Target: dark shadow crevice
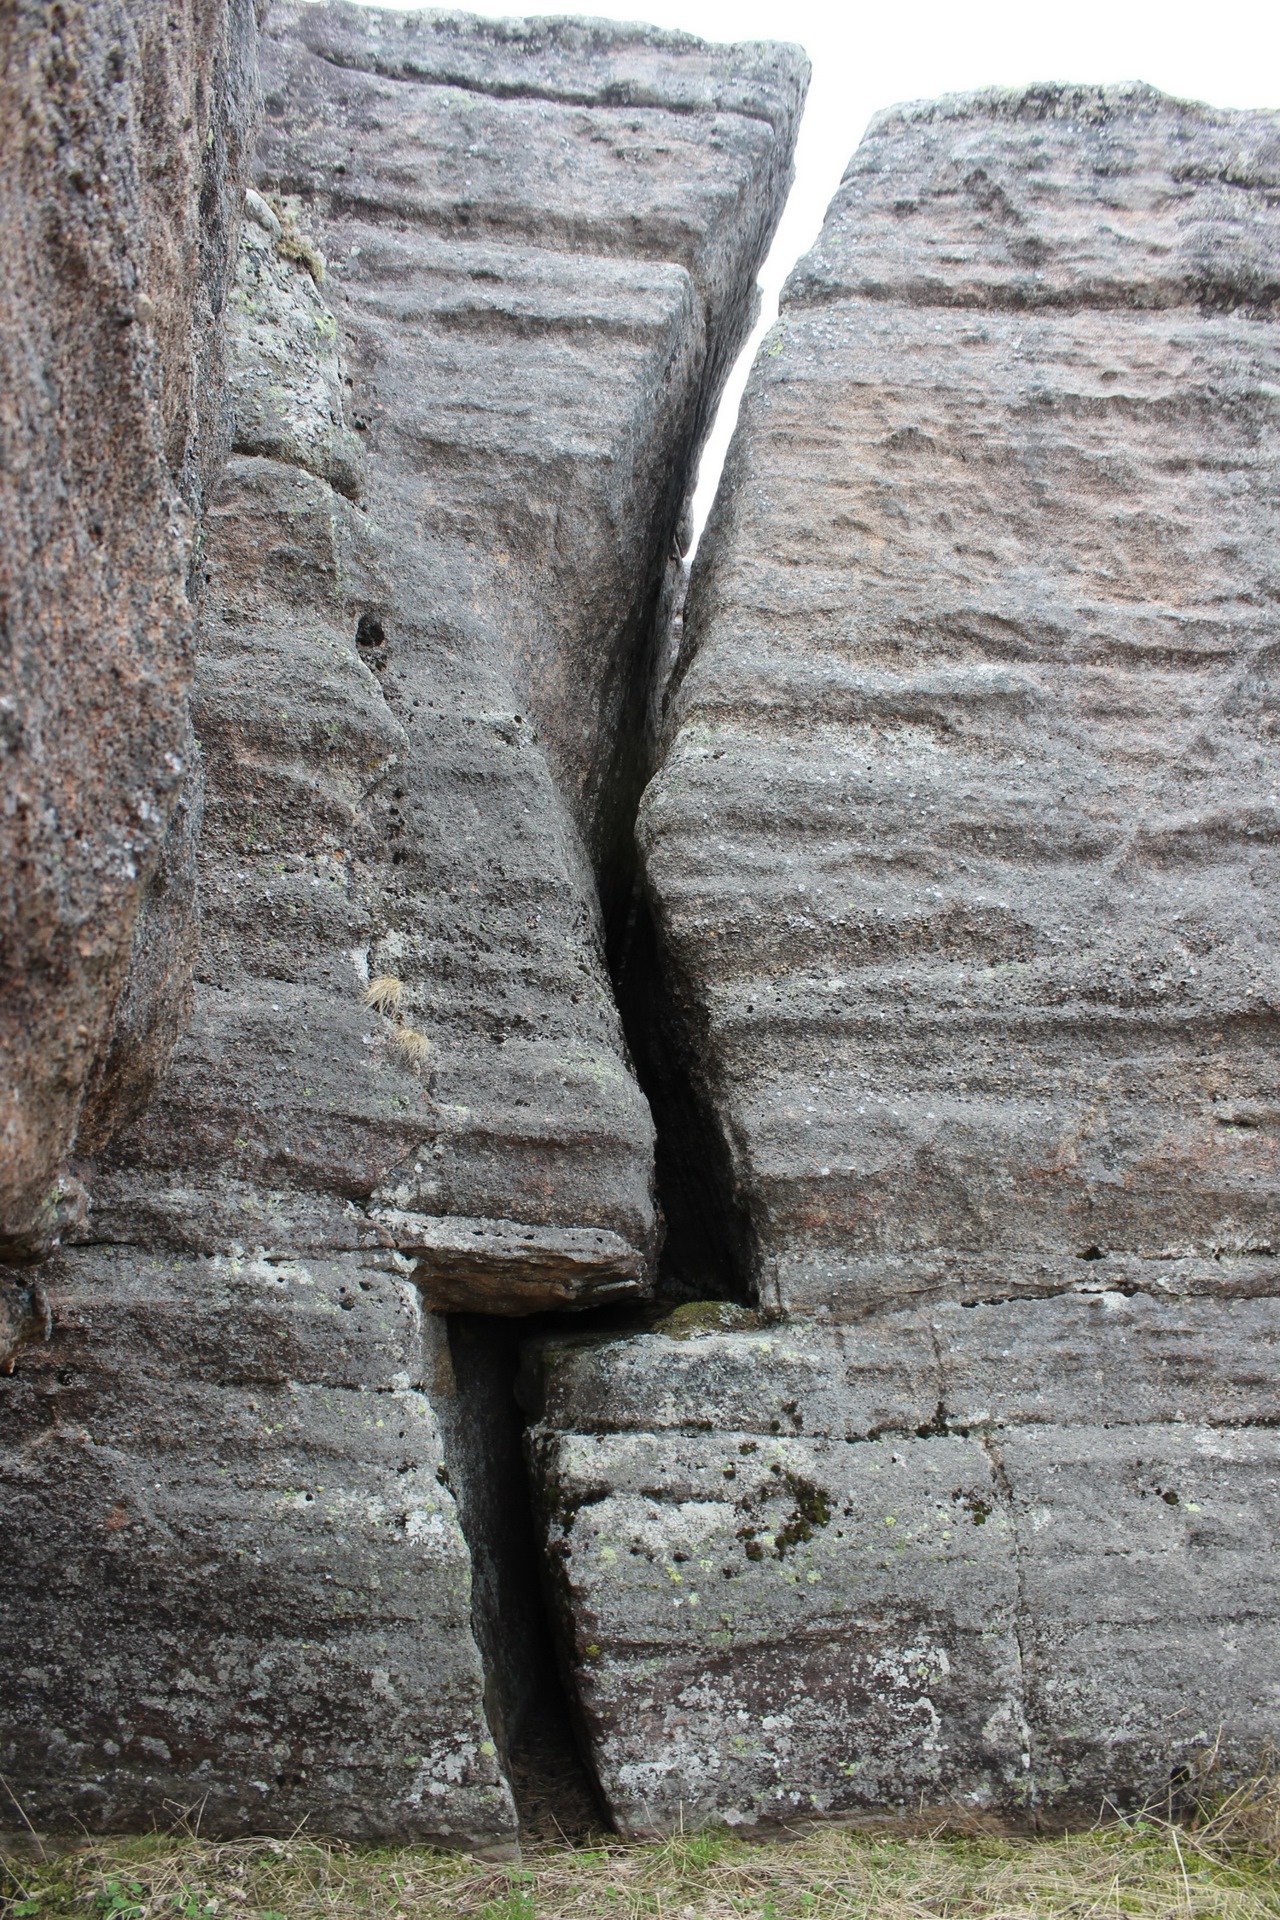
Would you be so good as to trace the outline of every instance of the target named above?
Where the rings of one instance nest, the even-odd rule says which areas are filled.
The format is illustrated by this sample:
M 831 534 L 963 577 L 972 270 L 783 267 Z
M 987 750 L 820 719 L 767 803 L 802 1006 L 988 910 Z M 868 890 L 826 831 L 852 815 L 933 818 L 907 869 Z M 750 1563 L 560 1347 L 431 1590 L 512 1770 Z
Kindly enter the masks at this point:
M 721 1128 L 695 1078 L 691 1018 L 681 1000 L 640 875 L 633 880 L 630 913 L 609 962 L 624 1031 L 637 1077 L 650 1107 L 655 1127 L 655 1182 L 665 1230 L 655 1283 L 657 1301 L 669 1305 L 708 1300 L 729 1301 L 748 1308 L 757 1305 L 750 1258 L 751 1235 L 746 1213 L 736 1195 L 728 1147 Z
M 522 1838 L 581 1841 L 611 1828 L 574 1721 L 573 1692 L 559 1661 L 543 1579 L 545 1549 L 536 1535 L 534 1499 L 524 1456 L 524 1418 L 514 1390 L 521 1349 L 530 1337 L 582 1321 L 583 1315 L 519 1317 L 453 1314 L 429 1316 L 429 1342 L 435 1346 L 434 1400 L 440 1417 L 447 1473 L 472 1563 L 472 1627 L 486 1674 L 485 1705 L 490 1727 L 515 1798 Z

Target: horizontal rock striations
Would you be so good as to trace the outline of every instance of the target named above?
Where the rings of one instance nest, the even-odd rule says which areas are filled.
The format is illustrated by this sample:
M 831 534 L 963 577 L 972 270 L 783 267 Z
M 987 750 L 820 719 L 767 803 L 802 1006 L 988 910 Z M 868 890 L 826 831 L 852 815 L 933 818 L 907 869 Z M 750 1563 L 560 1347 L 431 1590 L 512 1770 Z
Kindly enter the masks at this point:
M 383 1256 L 151 1258 L 127 1247 L 55 1263 L 48 1280 L 58 1316 L 54 1344 L 27 1353 L 6 1388 L 3 1483 L 6 1520 L 24 1544 L 6 1573 L 4 1749 L 27 1813 L 58 1830 L 80 1825 L 145 1830 L 188 1810 L 212 1831 L 250 1833 L 313 1822 L 324 1830 L 391 1836 L 424 1831 L 453 1844 L 511 1834 L 515 1815 L 483 1709 L 484 1676 L 470 1626 L 470 1558 L 449 1488 L 437 1418 L 424 1386 L 423 1309 L 403 1261 Z
M 1167 1791 L 1215 1749 L 1226 1768 L 1250 1766 L 1276 1724 L 1279 1519 L 1272 1355 L 1277 1297 L 1277 767 L 1271 689 L 1276 643 L 1276 119 L 1215 113 L 1138 89 L 1043 88 L 907 106 L 875 121 L 762 350 L 691 590 L 662 763 L 639 814 L 647 887 L 713 1158 L 726 1165 L 742 1297 L 787 1326 L 544 1355 L 543 1419 L 532 1440 L 566 1641 L 605 1794 L 624 1828 L 957 1804 L 1021 1815 Z
M 296 1246 L 390 1240 L 378 1213 L 528 1226 L 619 1235 L 639 1283 L 655 1242 L 651 1122 L 630 1068 L 602 961 L 597 871 L 608 894 L 625 884 L 613 847 L 635 788 L 655 612 L 694 455 L 725 355 L 749 321 L 754 269 L 780 203 L 803 78 L 795 60 L 752 54 L 774 114 L 734 104 L 732 52 L 630 33 L 466 28 L 356 9 L 278 13 L 263 51 L 267 114 L 259 174 L 286 223 L 278 241 L 253 221 L 237 314 L 252 371 L 235 376 L 239 425 L 218 503 L 197 719 L 211 767 L 201 992 L 191 1037 L 142 1130 L 121 1148 L 97 1203 L 115 1238 L 148 1235 L 207 1251 L 245 1234 L 244 1199 Z M 436 46 L 498 72 L 470 86 L 385 77 L 388 35 L 410 64 Z M 652 77 L 692 68 L 672 107 L 628 115 L 610 101 L 631 70 Z M 573 65 L 597 104 L 559 110 L 539 76 L 543 53 Z M 324 288 L 312 287 L 305 250 L 326 261 Z
M 1269 1288 L 1275 1224 L 1275 774 L 1271 719 L 1275 331 L 1260 300 L 1256 256 L 1273 221 L 1274 122 L 1179 106 L 1148 94 L 1080 91 L 964 100 L 882 116 L 851 168 L 814 257 L 801 265 L 755 373 L 724 496 L 690 595 L 687 666 L 671 718 L 671 744 L 640 821 L 649 881 L 753 1229 L 752 1278 L 770 1305 L 855 1314 L 910 1293 L 1028 1291 L 1064 1285 L 1083 1255 L 1130 1284 L 1223 1291 Z M 1133 299 L 1090 304 L 1082 226 L 1112 260 L 1135 256 Z M 1217 263 L 1212 304 L 1175 261 L 1189 238 Z M 1166 307 L 1152 312 L 1153 256 L 1167 260 Z
M 293 1829 L 504 1845 L 516 1829 L 499 1741 L 510 1731 L 472 1632 L 478 1607 L 435 1408 L 463 1431 L 447 1350 L 421 1306 L 519 1314 L 643 1294 L 656 1245 L 651 1120 L 631 1068 L 603 963 L 603 918 L 630 885 L 623 850 L 640 780 L 655 634 L 698 447 L 723 370 L 751 318 L 755 270 L 780 208 L 805 78 L 788 50 L 724 49 L 633 29 L 281 8 L 261 46 L 266 118 L 229 311 L 230 454 L 206 500 L 199 671 L 191 705 L 208 775 L 199 853 L 202 924 L 192 1021 L 148 1110 L 97 1162 L 91 1226 L 13 1310 L 36 1341 L 51 1312 L 54 1337 L 14 1374 L 2 1478 L 16 1513 L 41 1516 L 29 1583 L 5 1596 L 5 1664 L 28 1674 L 0 1733 L 0 1766 L 35 1820 L 119 1828 L 198 1803 L 205 1831 Z
M 801 1817 L 954 1808 L 1030 1820 L 1042 1810 L 1078 1816 L 1177 1787 L 1214 1748 L 1229 1768 L 1258 1756 L 1272 1737 L 1280 1682 L 1275 1655 L 1280 1524 L 1279 1301 L 1167 1304 L 1108 1291 L 966 1309 L 952 1303 L 843 1328 L 791 1326 L 541 1350 L 530 1445 L 563 1624 L 604 1797 L 624 1832 L 657 1832 L 678 1824 L 782 1822 Z
M 760 356 L 682 625 L 673 619 L 692 470 L 789 176 L 803 58 L 597 22 L 508 22 L 285 5 L 266 30 L 263 132 L 231 277 L 254 81 L 248 19 L 175 15 L 171 53 L 146 6 L 79 22 L 10 21 L 9 413 L 0 507 L 18 690 L 9 700 L 10 1088 L 0 1333 L 0 1510 L 16 1552 L 0 1592 L 0 1779 L 34 1825 L 119 1829 L 191 1811 L 206 1832 L 315 1830 L 509 1849 L 533 1806 L 590 1827 L 592 1790 L 625 1832 L 960 1810 L 1018 1822 L 1092 1817 L 1255 1767 L 1280 1713 L 1280 1285 L 1277 1280 L 1276 252 L 1280 125 L 1124 89 L 1042 87 L 899 108 L 872 125 Z

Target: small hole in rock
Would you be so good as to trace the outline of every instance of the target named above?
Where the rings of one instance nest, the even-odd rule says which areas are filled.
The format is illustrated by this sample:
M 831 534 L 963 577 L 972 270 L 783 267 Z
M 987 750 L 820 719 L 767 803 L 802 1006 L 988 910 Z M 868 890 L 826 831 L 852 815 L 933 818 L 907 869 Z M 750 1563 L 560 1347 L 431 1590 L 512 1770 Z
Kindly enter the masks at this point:
M 356 632 L 356 645 L 360 648 L 380 648 L 386 645 L 386 635 L 380 619 L 374 614 L 367 612 L 360 615 Z
M 1104 1257 L 1103 1252 L 1098 1246 L 1094 1245 L 1087 1248 L 1080 1253 L 1078 1257 L 1084 1260 L 1091 1261 L 1101 1260 Z

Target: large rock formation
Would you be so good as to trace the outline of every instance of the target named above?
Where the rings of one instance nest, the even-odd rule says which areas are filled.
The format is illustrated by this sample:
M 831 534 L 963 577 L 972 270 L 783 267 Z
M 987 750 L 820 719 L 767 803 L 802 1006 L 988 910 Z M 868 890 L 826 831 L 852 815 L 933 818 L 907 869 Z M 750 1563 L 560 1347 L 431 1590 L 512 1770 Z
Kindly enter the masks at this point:
M 497 1445 L 475 1394 L 511 1392 L 451 1346 L 422 1304 L 511 1315 L 637 1296 L 649 1287 L 657 1238 L 649 1110 L 632 1071 L 604 964 L 604 916 L 626 908 L 630 822 L 645 767 L 651 674 L 696 455 L 723 372 L 752 318 L 755 272 L 782 203 L 806 70 L 798 54 L 597 25 L 511 25 L 340 8 L 279 9 L 261 46 L 266 119 L 230 311 L 231 454 L 206 499 L 196 727 L 207 766 L 194 1015 L 149 1109 L 95 1164 L 90 1229 L 41 1273 L 54 1338 L 26 1352 L 10 1389 L 3 1473 L 10 1524 L 35 1544 L 4 1596 L 5 1699 L 0 1766 L 33 1819 L 124 1827 L 197 1802 L 206 1831 L 294 1827 L 501 1845 L 516 1827 L 503 1761 L 535 1694 L 495 1654 L 489 1596 L 507 1593 L 501 1568 L 472 1588 L 463 1522 L 503 1527 L 484 1480 Z
M 188 997 L 193 941 L 193 744 L 186 703 L 195 656 L 188 576 L 203 490 L 220 456 L 222 313 L 233 259 L 256 107 L 252 0 L 117 0 L 65 9 L 19 0 L 0 15 L 0 324 L 4 371 L 0 419 L 0 754 L 6 801 L 0 821 L 0 1261 L 39 1259 L 83 1200 L 68 1158 L 93 1151 L 142 1105 L 174 1039 Z M 30 1318 L 0 1305 L 0 1321 Z
M 641 807 L 640 834 L 674 1031 L 685 1046 L 743 1300 L 792 1325 L 543 1351 L 534 1448 L 568 1649 L 605 1796 L 624 1828 L 929 1805 L 1094 1811 L 1103 1797 L 1163 1792 L 1214 1743 L 1224 1766 L 1251 1764 L 1280 1713 L 1280 1448 L 1276 1436 L 1279 777 L 1274 736 L 1278 126 L 1273 116 L 1216 114 L 1145 91 L 1048 88 L 907 107 L 876 120 L 760 356 L 691 593 L 664 759 Z
M 550 1630 L 601 1801 L 624 1831 L 920 1809 L 1059 1820 L 1254 1763 L 1280 1713 L 1280 1279 L 1277 1275 L 1275 317 L 1280 126 L 1127 90 L 1048 88 L 899 109 L 874 123 L 760 357 L 682 625 L 674 617 L 689 482 L 788 178 L 805 66 L 799 54 L 606 25 L 282 6 L 262 43 L 265 119 L 232 285 L 227 262 L 252 85 L 246 20 L 178 10 L 171 61 L 147 7 L 6 25 L 14 217 L 4 325 L 15 362 L 0 484 L 18 691 L 0 717 L 12 764 L 7 1254 L 50 1258 L 0 1297 L 0 1507 L 14 1552 L 0 1596 L 0 1777 L 36 1824 L 133 1827 L 194 1807 L 206 1832 L 294 1828 L 509 1848 L 524 1809 L 575 1785 Z M 186 777 L 192 592 L 200 590 L 199 661 L 190 701 L 208 792 Z M 143 1113 L 177 1025 L 194 953 L 191 1019 Z

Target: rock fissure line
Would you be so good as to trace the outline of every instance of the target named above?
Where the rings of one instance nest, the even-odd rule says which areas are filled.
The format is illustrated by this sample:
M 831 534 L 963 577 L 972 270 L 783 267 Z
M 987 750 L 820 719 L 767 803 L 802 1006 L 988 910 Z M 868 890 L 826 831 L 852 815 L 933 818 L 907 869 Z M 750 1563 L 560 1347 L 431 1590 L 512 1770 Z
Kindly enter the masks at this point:
M 1238 288 L 1229 282 L 1217 287 L 1207 281 L 1190 285 L 1180 297 L 1162 299 L 1145 307 L 1135 307 L 1123 288 L 1086 290 L 1070 296 L 1054 292 L 1038 299 L 1033 289 L 994 289 L 986 299 L 947 298 L 946 290 L 925 285 L 912 289 L 918 305 L 958 314 L 985 315 L 994 312 L 1009 315 L 1069 315 L 1089 312 L 1146 313 L 1157 316 L 1230 314 L 1265 323 L 1270 321 L 1280 300 L 1280 289 L 1268 289 L 1242 301 Z M 787 294 L 787 312 L 806 313 L 858 299 L 876 303 L 896 297 L 888 285 L 883 291 L 871 286 L 851 290 L 835 286 L 810 289 L 801 286 Z M 1122 409 L 1126 403 L 1123 396 L 1116 396 L 1116 406 Z
M 611 970 L 624 1036 L 655 1125 L 655 1183 L 665 1225 L 657 1282 L 662 1298 L 673 1303 L 720 1300 L 751 1308 L 757 1303 L 746 1260 L 747 1229 L 734 1199 L 732 1174 L 721 1133 L 705 1094 L 696 1086 L 691 1069 L 694 1060 L 676 987 L 660 948 L 649 904 L 637 879 L 622 949 Z
M 528 1336 L 512 1323 L 478 1315 L 439 1316 L 440 1364 L 435 1371 L 447 1466 L 472 1560 L 472 1628 L 486 1670 L 486 1713 L 513 1793 L 522 1831 L 533 1834 L 589 1835 L 607 1819 L 576 1721 L 573 1696 L 561 1666 L 535 1527 L 536 1502 L 524 1454 L 524 1421 L 514 1393 L 521 1341 Z
M 1012 1539 L 1017 1586 L 1013 1622 L 1017 1653 L 1017 1676 L 1014 1697 L 1014 1713 L 1023 1743 L 1023 1765 L 1027 1772 L 1030 1805 L 1034 1807 L 1039 1796 L 1038 1757 L 1035 1748 L 1035 1732 L 1029 1714 L 1028 1686 L 1030 1618 L 1018 1512 L 1013 1488 L 1006 1471 L 995 1434 L 987 1431 L 980 1436 L 982 1445 L 991 1463 L 993 1478 L 998 1489 Z

